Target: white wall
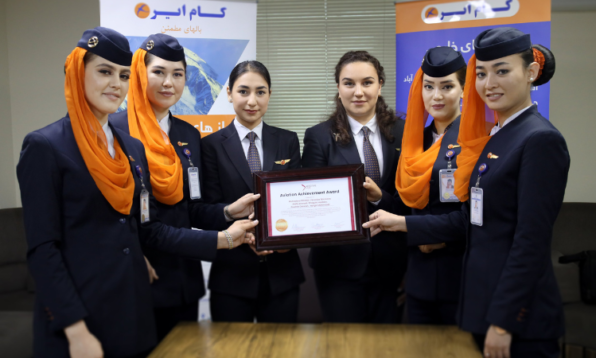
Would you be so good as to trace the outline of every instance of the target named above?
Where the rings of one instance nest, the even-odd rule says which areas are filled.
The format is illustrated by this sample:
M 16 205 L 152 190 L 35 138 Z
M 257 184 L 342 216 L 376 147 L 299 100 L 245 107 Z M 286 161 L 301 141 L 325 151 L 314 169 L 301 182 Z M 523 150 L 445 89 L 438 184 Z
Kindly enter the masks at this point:
M 58 0 L 50 1 L 28 0 L 0 0 L 0 152 L 4 154 L 0 158 L 0 208 L 20 206 L 20 196 L 17 187 L 15 169 L 24 136 L 29 132 L 42 127 L 62 117 L 66 112 L 63 89 L 63 66 L 66 56 L 75 46 L 83 31 L 99 25 L 99 0 Z M 592 97 L 596 92 L 596 73 L 593 68 L 596 51 L 593 47 L 594 43 L 590 36 L 596 32 L 596 11 L 577 12 L 554 12 L 552 19 L 552 48 L 557 58 L 557 72 L 552 82 L 551 105 L 551 119 L 567 139 L 572 159 L 572 164 L 565 201 L 596 202 L 596 192 L 592 184 L 592 178 L 596 177 L 593 141 L 591 137 L 596 133 L 596 117 L 591 114 L 592 104 L 596 102 Z
M 10 96 L 8 56 L 6 12 L 6 0 L 0 0 L 0 153 L 4 153 L 0 158 L 0 197 L 0 208 L 15 207 L 17 194 L 15 178 L 15 163 L 13 159 L 13 139 L 11 115 L 11 105 Z
M 561 131 L 567 142 L 571 158 L 571 165 L 565 198 L 569 202 L 596 202 L 596 189 L 595 185 L 596 171 L 596 146 L 594 145 L 596 129 L 596 111 L 596 71 L 594 70 L 596 54 L 595 42 L 593 36 L 596 32 L 596 11 L 586 12 L 555 12 L 552 16 L 552 41 L 551 48 L 556 57 L 557 65 L 556 72 L 551 84 L 551 109 L 550 118 L 553 124 Z

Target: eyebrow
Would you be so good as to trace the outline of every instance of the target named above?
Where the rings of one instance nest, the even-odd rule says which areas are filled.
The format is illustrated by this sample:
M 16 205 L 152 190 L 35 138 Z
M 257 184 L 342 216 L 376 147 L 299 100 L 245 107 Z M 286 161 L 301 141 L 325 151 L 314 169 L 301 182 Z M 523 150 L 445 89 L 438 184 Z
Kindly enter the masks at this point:
M 108 67 L 110 69 L 115 70 L 115 67 L 109 64 L 105 63 L 102 63 L 96 66 L 97 67 Z
M 248 86 L 244 85 L 239 85 L 238 88 L 249 89 L 251 89 Z M 255 89 L 267 89 L 267 87 L 265 86 L 260 86 Z
M 495 68 L 503 65 L 507 65 L 510 63 L 504 62 L 498 62 L 500 63 L 493 64 L 492 67 Z M 476 66 L 476 69 L 484 69 L 484 66 Z
M 451 83 L 455 81 L 452 80 L 447 80 L 439 82 L 442 84 L 445 83 Z M 434 84 L 436 82 L 428 80 L 425 79 L 424 82 L 426 82 Z
M 375 78 L 371 76 L 364 78 L 364 80 L 368 79 L 372 79 L 374 80 Z M 345 80 L 354 81 L 350 78 L 346 78 L 348 77 L 344 78 L 343 77 L 342 81 Z

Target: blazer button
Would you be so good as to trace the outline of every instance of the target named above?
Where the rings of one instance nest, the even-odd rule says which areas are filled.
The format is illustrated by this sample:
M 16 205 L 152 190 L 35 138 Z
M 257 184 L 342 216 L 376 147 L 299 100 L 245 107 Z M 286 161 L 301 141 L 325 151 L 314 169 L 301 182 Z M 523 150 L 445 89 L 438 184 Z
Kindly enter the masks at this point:
M 126 222 L 126 218 L 120 218 L 119 221 L 120 223 L 125 224 Z
M 130 249 L 129 248 L 125 248 L 124 250 L 123 248 L 123 252 L 126 256 L 127 255 L 130 253 Z

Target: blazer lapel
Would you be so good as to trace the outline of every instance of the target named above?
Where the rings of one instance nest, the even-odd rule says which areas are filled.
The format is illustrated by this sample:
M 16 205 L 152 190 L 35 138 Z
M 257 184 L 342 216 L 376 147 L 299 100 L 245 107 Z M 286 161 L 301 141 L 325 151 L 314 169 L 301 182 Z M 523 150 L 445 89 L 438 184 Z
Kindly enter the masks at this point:
M 336 143 L 332 133 L 332 139 L 336 144 L 338 151 L 344 158 L 348 164 L 364 164 L 361 159 L 352 133 L 350 130 L 351 141 L 347 145 L 343 145 Z
M 381 138 L 383 154 L 383 175 L 381 179 L 381 183 L 379 183 L 379 187 L 384 187 L 388 179 L 393 176 L 394 173 L 391 173 L 391 170 L 394 156 L 398 153 L 397 152 L 394 145 L 391 143 L 381 134 Z
M 271 171 L 275 160 L 278 159 L 282 160 L 288 158 L 276 158 L 279 146 L 279 138 L 275 134 L 277 130 L 273 127 L 269 126 L 263 122 L 262 138 L 263 148 L 263 171 Z
M 251 190 L 253 187 L 252 175 L 243 149 L 236 130 L 234 124 L 232 123 L 225 128 L 219 131 L 223 138 L 222 145 L 232 163 L 238 171 L 240 175 Z

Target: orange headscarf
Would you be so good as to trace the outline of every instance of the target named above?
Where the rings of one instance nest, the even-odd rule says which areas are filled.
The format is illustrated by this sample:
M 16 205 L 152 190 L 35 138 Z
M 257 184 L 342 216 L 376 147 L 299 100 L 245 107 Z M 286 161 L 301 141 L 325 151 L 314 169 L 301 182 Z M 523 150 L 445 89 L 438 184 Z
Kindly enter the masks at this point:
M 148 83 L 147 76 L 147 70 L 144 62 L 147 52 L 139 48 L 134 54 L 131 67 L 130 85 L 128 95 L 128 119 L 130 135 L 142 141 L 145 147 L 149 168 L 151 175 L 150 180 L 155 198 L 160 202 L 167 205 L 173 205 L 183 200 L 183 169 L 179 158 L 166 133 L 160 127 L 146 93 Z
M 468 190 L 471 174 L 486 144 L 491 138 L 486 130 L 490 131 L 485 120 L 485 103 L 476 91 L 475 83 L 476 73 L 476 55 L 473 55 L 468 63 L 466 79 L 466 85 L 464 92 L 463 106 L 458 141 L 461 146 L 461 151 L 457 158 L 457 163 L 458 169 L 454 172 L 455 185 L 454 194 L 463 202 L 467 201 L 469 197 L 469 190 Z
M 425 123 L 427 117 L 422 96 L 423 76 L 423 70 L 419 69 L 410 88 L 407 113 L 402 143 L 401 153 L 396 174 L 396 180 L 395 184 L 402 201 L 411 208 L 422 209 L 427 206 L 429 199 L 430 180 L 433 167 L 439 153 L 443 136 L 433 144 L 428 150 L 424 151 L 423 138 Z
M 92 112 L 85 98 L 84 85 L 85 72 L 84 57 L 87 51 L 77 46 L 67 58 L 65 64 L 65 96 L 69 115 L 75 139 L 84 161 L 95 183 L 105 198 L 115 210 L 125 215 L 129 214 L 132 205 L 135 187 L 133 175 L 127 158 L 117 141 L 114 141 L 115 157 L 111 157 L 108 151 L 107 142 L 103 128 Z

